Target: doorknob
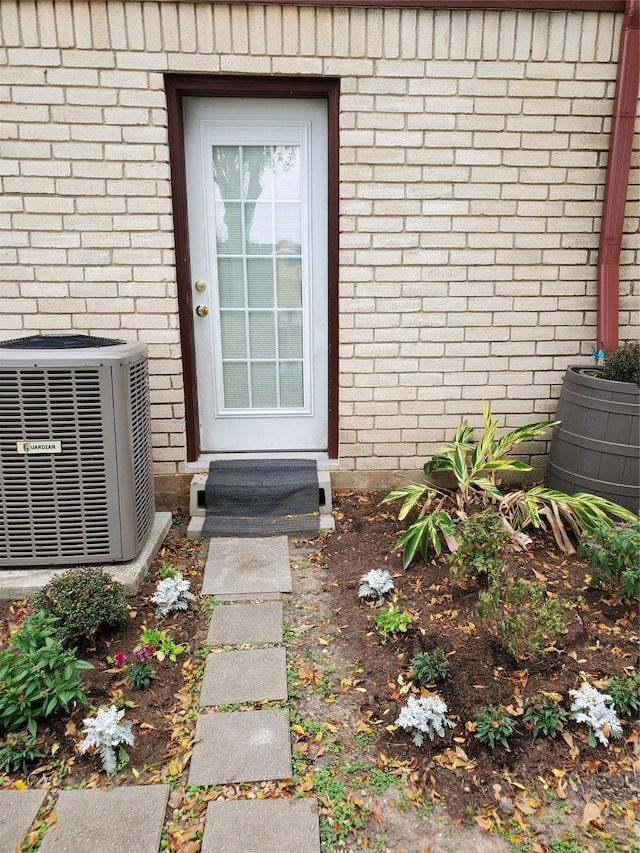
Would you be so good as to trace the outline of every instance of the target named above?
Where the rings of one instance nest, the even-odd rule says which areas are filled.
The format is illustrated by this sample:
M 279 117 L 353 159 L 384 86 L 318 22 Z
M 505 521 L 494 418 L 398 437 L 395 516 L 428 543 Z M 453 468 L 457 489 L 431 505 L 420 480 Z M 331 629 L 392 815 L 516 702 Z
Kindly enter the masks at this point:
M 198 317 L 205 317 L 208 315 L 209 311 L 208 307 L 205 305 L 198 305 L 195 310 Z

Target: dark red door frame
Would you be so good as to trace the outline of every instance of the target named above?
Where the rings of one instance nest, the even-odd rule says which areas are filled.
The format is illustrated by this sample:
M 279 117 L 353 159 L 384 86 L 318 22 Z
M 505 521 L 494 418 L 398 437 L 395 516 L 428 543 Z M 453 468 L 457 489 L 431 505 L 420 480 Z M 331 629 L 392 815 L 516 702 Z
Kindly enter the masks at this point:
M 189 96 L 318 98 L 326 100 L 328 107 L 328 301 L 328 456 L 333 459 L 338 459 L 338 293 L 339 151 L 339 80 L 332 78 L 306 78 L 199 75 L 170 75 L 165 75 L 165 87 L 167 100 L 169 149 L 173 203 L 179 314 L 185 392 L 187 461 L 196 461 L 200 453 L 200 438 L 196 375 L 196 359 L 193 326 L 193 306 L 189 249 L 182 98 Z

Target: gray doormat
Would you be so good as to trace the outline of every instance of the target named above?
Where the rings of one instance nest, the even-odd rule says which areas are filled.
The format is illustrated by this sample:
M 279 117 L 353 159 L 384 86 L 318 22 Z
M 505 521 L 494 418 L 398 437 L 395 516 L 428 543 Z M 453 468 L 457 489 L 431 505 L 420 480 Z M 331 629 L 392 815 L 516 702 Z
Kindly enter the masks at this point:
M 205 489 L 205 502 L 206 514 L 202 530 L 202 536 L 267 536 L 279 534 L 312 536 L 317 535 L 319 528 L 319 492 L 316 460 L 293 459 L 285 460 L 264 460 L 230 460 L 211 462 Z

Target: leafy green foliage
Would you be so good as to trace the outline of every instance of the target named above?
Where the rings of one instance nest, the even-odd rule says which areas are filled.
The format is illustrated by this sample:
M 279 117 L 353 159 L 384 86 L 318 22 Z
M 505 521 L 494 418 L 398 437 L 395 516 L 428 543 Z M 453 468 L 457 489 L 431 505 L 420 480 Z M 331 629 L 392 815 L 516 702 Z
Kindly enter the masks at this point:
M 34 596 L 30 603 L 35 610 L 41 610 L 58 618 L 58 631 L 61 640 L 65 646 L 79 645 L 88 646 L 97 635 L 125 624 L 128 617 L 128 609 L 123 586 L 97 567 L 71 570 L 51 580 L 41 591 Z
M 485 627 L 515 659 L 535 658 L 563 631 L 565 624 L 565 614 L 570 605 L 566 602 L 547 596 L 546 585 L 542 582 L 533 582 L 503 573 L 488 590 L 480 594 L 477 611 Z
M 489 404 L 483 403 L 484 432 L 476 442 L 473 431 L 465 419 L 460 424 L 452 441 L 440 448 L 423 467 L 430 480 L 429 484 L 413 483 L 390 492 L 382 502 L 403 501 L 397 517 L 403 521 L 414 509 L 418 511 L 417 517 L 395 543 L 403 552 L 403 564 L 405 568 L 415 559 L 418 549 L 425 561 L 430 543 L 437 556 L 441 553 L 444 540 L 454 552 L 456 546 L 454 521 L 442 506 L 449 489 L 440 486 L 432 477 L 442 475 L 453 479 L 456 485 L 454 495 L 460 513 L 469 514 L 469 510 L 480 500 L 484 506 L 492 504 L 512 528 L 515 539 L 528 526 L 541 527 L 549 525 L 560 549 L 566 554 L 576 553 L 569 532 L 571 531 L 578 537 L 597 523 L 612 526 L 611 516 L 633 523 L 636 518 L 629 510 L 602 498 L 583 493 L 570 496 L 558 491 L 537 487 L 527 490 L 518 490 L 502 495 L 496 477 L 510 472 L 525 473 L 532 470 L 526 462 L 506 457 L 519 443 L 538 438 L 558 422 L 552 421 L 536 422 L 513 430 L 497 439 L 498 421 L 492 418 Z
M 477 714 L 475 719 L 476 725 L 475 735 L 478 740 L 485 745 L 493 749 L 499 744 L 508 749 L 509 745 L 508 738 L 513 734 L 514 726 L 512 721 L 505 707 L 501 705 L 499 706 L 489 706 L 483 709 Z
M 56 618 L 39 611 L 25 619 L 11 637 L 9 643 L 0 650 L 0 725 L 10 732 L 18 730 L 26 726 L 30 734 L 35 738 L 38 719 L 48 717 L 62 710 L 69 712 L 73 703 L 86 703 L 79 676 L 80 670 L 92 667 L 86 663 L 76 659 L 75 649 L 65 649 L 60 639 Z
M 588 557 L 595 568 L 592 578 L 592 585 L 597 585 L 603 581 L 614 583 L 620 586 L 625 596 L 640 598 L 640 519 L 630 523 L 624 523 L 615 527 L 597 525 L 592 528 L 588 537 L 581 542 L 579 550 Z
M 419 549 L 424 561 L 426 561 L 429 543 L 433 546 L 435 553 L 439 555 L 442 549 L 440 536 L 446 538 L 453 535 L 454 529 L 453 521 L 445 511 L 437 511 L 429 515 L 424 515 L 411 525 L 399 538 L 396 544 L 403 549 L 403 567 L 406 568 L 410 565 Z M 387 497 L 391 500 L 393 493 Z
M 640 385 L 640 342 L 628 342 L 605 354 L 603 365 L 603 378 L 610 380 L 634 383 Z
M 154 655 L 160 662 L 168 658 L 171 662 L 176 662 L 178 655 L 184 652 L 185 648 L 183 645 L 177 643 L 164 631 L 157 629 L 149 629 L 145 627 L 142 631 L 139 642 L 136 647 L 136 651 L 145 646 L 154 646 Z
M 127 679 L 132 690 L 148 689 L 150 687 L 152 680 L 156 677 L 147 661 L 138 661 L 134 660 L 127 666 Z
M 535 487 L 527 491 L 521 490 L 512 492 L 503 499 L 499 510 L 504 514 L 515 529 L 522 530 L 529 526 L 540 527 L 547 525 L 551 530 L 558 546 L 563 553 L 572 554 L 576 551 L 569 536 L 569 529 L 579 539 L 597 527 L 613 528 L 612 516 L 627 522 L 633 522 L 638 519 L 632 512 L 619 505 L 600 497 L 586 493 L 577 493 L 569 495 L 559 491 L 542 487 Z
M 640 708 L 640 672 L 633 675 L 626 674 L 615 678 L 609 681 L 605 686 L 606 693 L 611 697 L 614 707 L 618 714 L 629 717 L 636 715 Z
M 555 738 L 557 733 L 562 730 L 567 719 L 567 714 L 560 704 L 562 697 L 558 694 L 551 692 L 541 692 L 529 700 L 523 716 L 523 720 L 532 733 L 534 739 L 539 735 Z
M 44 757 L 43 753 L 39 750 L 36 739 L 26 732 L 18 732 L 8 733 L 5 739 L 0 742 L 0 773 L 15 774 L 19 773 L 26 774 L 29 765 L 39 758 Z
M 496 578 L 503 564 L 503 552 L 511 538 L 499 513 L 492 510 L 488 510 L 456 521 L 456 539 L 459 547 L 449 556 L 449 567 L 452 578 L 456 581 L 484 576 L 490 581 Z
M 413 621 L 412 615 L 390 605 L 387 609 L 382 610 L 373 616 L 377 631 L 382 637 L 385 642 L 390 637 L 394 637 L 401 633 L 405 633 Z
M 322 766 L 314 773 L 314 791 L 327 813 L 327 817 L 322 817 L 320 821 L 320 837 L 323 853 L 337 849 L 338 845 L 343 846 L 350 835 L 355 833 L 363 827 L 366 813 L 354 798 L 349 796 L 347 789 L 341 781 L 335 777 L 333 769 L 328 766 Z
M 425 686 L 445 680 L 449 675 L 449 668 L 447 656 L 441 648 L 436 648 L 431 652 L 422 652 L 417 654 L 412 660 L 412 678 L 419 686 Z
M 502 496 L 496 484 L 496 475 L 508 472 L 527 472 L 532 469 L 529 465 L 519 460 L 506 458 L 517 444 L 538 437 L 557 423 L 548 421 L 533 423 L 516 429 L 497 439 L 498 420 L 492 419 L 488 403 L 483 403 L 484 432 L 476 443 L 473 439 L 474 431 L 469 425 L 466 419 L 461 422 L 451 443 L 444 445 L 424 466 L 425 474 L 430 475 L 443 473 L 453 475 L 457 483 L 457 491 L 456 496 L 459 508 L 464 510 L 475 493 L 485 493 L 500 500 Z
M 161 579 L 171 578 L 176 576 L 178 574 L 178 570 L 173 564 L 163 561 L 161 565 L 158 570 L 158 574 Z

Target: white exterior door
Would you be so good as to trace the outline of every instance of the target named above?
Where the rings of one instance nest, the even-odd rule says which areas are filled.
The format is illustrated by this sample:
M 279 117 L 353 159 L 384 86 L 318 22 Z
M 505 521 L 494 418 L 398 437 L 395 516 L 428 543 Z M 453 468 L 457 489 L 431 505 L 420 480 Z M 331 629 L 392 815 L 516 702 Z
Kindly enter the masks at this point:
M 327 163 L 327 102 L 310 99 L 188 97 L 183 101 L 192 298 L 201 448 L 202 453 L 326 451 L 328 430 Z

